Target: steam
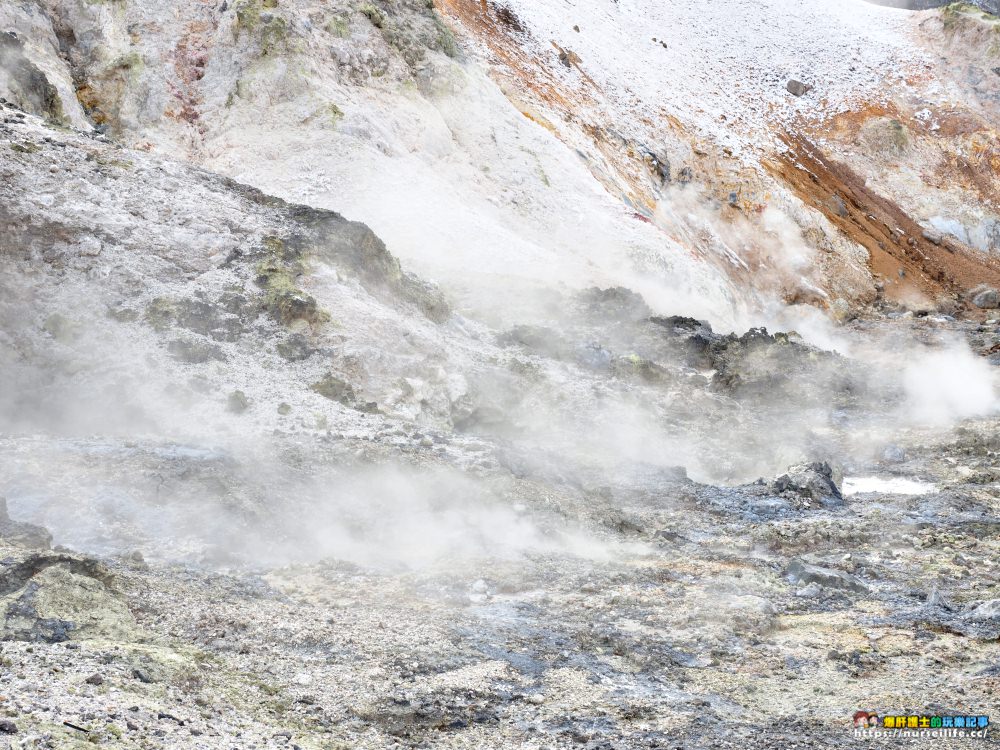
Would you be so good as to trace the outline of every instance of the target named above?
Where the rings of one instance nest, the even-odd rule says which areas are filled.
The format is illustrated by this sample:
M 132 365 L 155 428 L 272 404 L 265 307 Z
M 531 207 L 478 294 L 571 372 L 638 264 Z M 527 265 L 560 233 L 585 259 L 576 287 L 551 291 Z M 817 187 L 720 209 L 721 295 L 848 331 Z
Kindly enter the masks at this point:
M 937 426 L 948 426 L 959 420 L 996 414 L 1000 405 L 997 390 L 997 380 L 994 368 L 958 342 L 952 342 L 944 348 L 920 353 L 906 364 L 902 377 L 905 391 L 907 416 L 916 423 Z
M 460 566 L 462 560 L 568 554 L 606 560 L 624 549 L 588 525 L 592 498 L 611 486 L 616 493 L 646 492 L 681 469 L 696 481 L 735 484 L 773 475 L 802 460 L 865 461 L 911 426 L 945 428 L 960 420 L 997 413 L 996 375 L 959 338 L 943 333 L 919 342 L 901 321 L 896 334 L 838 326 L 813 306 L 787 305 L 765 295 L 738 315 L 774 330 L 795 330 L 817 353 L 786 361 L 787 346 L 764 349 L 753 365 L 780 376 L 768 389 L 744 396 L 708 386 L 713 374 L 679 366 L 644 317 L 688 312 L 688 299 L 631 270 L 605 268 L 598 276 L 643 289 L 648 312 L 588 312 L 573 288 L 519 287 L 530 304 L 507 311 L 506 318 L 535 325 L 537 341 L 531 350 L 500 343 L 480 321 L 460 318 L 441 329 L 379 309 L 384 319 L 370 331 L 357 324 L 350 330 L 355 351 L 379 350 L 369 368 L 356 370 L 355 387 L 390 413 L 371 418 L 314 397 L 304 386 L 332 364 L 318 360 L 294 366 L 237 345 L 227 347 L 225 360 L 192 366 L 169 357 L 162 338 L 141 321 L 123 323 L 109 316 L 116 298 L 95 296 L 86 275 L 52 285 L 25 273 L 32 259 L 5 257 L 7 294 L 0 305 L 4 343 L 0 371 L 9 387 L 0 400 L 0 489 L 15 516 L 47 525 L 61 544 L 108 554 L 140 549 L 148 556 L 222 566 L 264 567 L 330 558 L 376 567 Z M 760 226 L 747 223 L 728 228 L 727 247 L 767 247 L 768 258 L 787 258 L 792 270 L 809 272 L 808 257 L 790 219 L 772 211 Z M 344 289 L 320 269 L 312 290 L 326 309 L 336 309 Z M 414 420 L 449 437 L 441 446 L 405 454 L 420 441 Z M 224 394 L 239 386 L 254 404 L 248 414 L 229 414 Z M 413 353 L 431 358 L 440 376 L 418 381 Z M 389 405 L 404 378 L 417 402 L 401 404 L 398 418 Z M 295 409 L 273 437 L 277 407 L 288 398 Z M 669 369 L 646 374 L 638 350 Z M 370 310 L 353 298 L 348 309 L 360 321 Z M 331 361 L 346 368 L 354 360 L 349 348 Z M 498 301 L 506 286 L 478 289 Z M 44 231 L 28 243 L 44 251 Z M 394 335 L 406 346 L 397 358 Z M 855 376 L 845 391 L 845 371 Z
M 0 440 L 0 463 L 8 472 L 2 488 L 13 514 L 47 526 L 62 544 L 104 554 L 120 554 L 136 549 L 153 559 L 181 559 L 210 566 L 263 568 L 332 558 L 375 568 L 424 567 L 448 561 L 480 559 L 515 559 L 524 555 L 564 554 L 607 560 L 615 545 L 598 541 L 566 520 L 530 507 L 532 490 L 506 479 L 476 477 L 450 468 L 409 466 L 397 461 L 354 464 L 345 458 L 331 466 L 329 460 L 309 472 L 295 471 L 285 445 L 261 443 L 252 449 L 233 446 L 233 451 L 159 442 L 122 442 L 99 439 L 52 440 L 39 438 L 25 456 L 25 441 Z
M 274 353 L 274 321 L 252 320 L 237 342 L 208 342 L 225 356 L 182 362 L 169 353 L 170 338 L 197 335 L 183 330 L 155 331 L 142 318 L 155 289 L 175 298 L 207 300 L 240 281 L 214 261 L 277 230 L 258 216 L 240 216 L 235 202 L 201 200 L 181 168 L 171 166 L 169 183 L 152 169 L 120 180 L 135 189 L 111 195 L 43 172 L 21 180 L 37 182 L 37 202 L 0 207 L 2 224 L 22 228 L 3 237 L 0 309 L 0 489 L 15 516 L 49 526 L 59 543 L 106 554 L 130 551 L 212 565 L 270 566 L 329 558 L 370 566 L 415 567 L 542 555 L 615 556 L 623 549 L 592 524 L 596 497 L 656 493 L 665 477 L 734 484 L 770 476 L 801 460 L 866 460 L 911 426 L 947 427 L 960 420 L 997 413 L 996 375 L 958 338 L 898 336 L 835 325 L 820 308 L 828 302 L 797 208 L 776 202 L 754 220 L 727 212 L 693 187 L 665 191 L 652 223 L 642 222 L 597 186 L 587 165 L 542 128 L 524 129 L 523 118 L 484 76 L 470 76 L 462 97 L 440 97 L 418 150 L 407 147 L 415 128 L 398 110 L 379 125 L 388 145 L 352 136 L 364 130 L 351 116 L 322 155 L 305 147 L 290 156 L 259 131 L 227 134 L 237 142 L 218 162 L 253 182 L 369 220 L 407 267 L 440 282 L 460 313 L 440 327 L 401 306 L 385 305 L 323 267 L 302 281 L 335 322 L 315 338 L 315 353 L 291 364 Z M 648 316 L 693 315 L 727 334 L 758 326 L 793 332 L 812 349 L 775 346 L 753 352 L 747 367 L 768 374 L 745 391 L 712 382 L 716 374 L 680 363 Z M 641 312 L 587 311 L 580 294 L 590 288 L 620 287 L 641 294 Z M 309 387 L 330 371 L 350 382 L 361 403 L 379 403 L 379 416 L 319 397 Z M 532 327 L 534 346 L 504 342 L 504 334 L 517 325 Z M 73 190 L 73 212 L 101 205 L 86 226 L 55 197 Z M 110 236 L 94 249 L 102 215 L 108 227 L 135 225 L 130 235 Z M 238 389 L 251 404 L 246 414 L 229 413 L 226 395 Z M 171 206 L 148 228 L 144 207 L 162 204 Z M 225 238 L 192 228 L 229 226 Z M 187 268 L 185 251 L 205 265 Z

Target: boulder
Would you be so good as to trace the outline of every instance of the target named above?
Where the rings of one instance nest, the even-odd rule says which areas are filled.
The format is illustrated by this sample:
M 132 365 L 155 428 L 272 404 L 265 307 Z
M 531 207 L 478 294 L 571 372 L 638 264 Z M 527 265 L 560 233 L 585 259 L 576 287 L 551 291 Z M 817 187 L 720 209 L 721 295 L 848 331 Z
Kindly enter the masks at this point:
M 292 334 L 286 340 L 279 342 L 276 346 L 277 353 L 283 358 L 289 361 L 294 362 L 306 360 L 319 350 L 311 346 L 307 338 L 300 334 Z
M 339 378 L 328 372 L 323 378 L 310 386 L 310 390 L 329 400 L 334 401 L 366 413 L 378 413 L 378 404 L 374 402 L 364 402 L 360 400 L 351 384 Z
M 54 643 L 80 639 L 105 639 L 126 640 L 135 629 L 135 620 L 114 586 L 114 579 L 107 567 L 94 559 L 60 553 L 40 553 L 0 567 L 0 640 Z
M 834 506 L 843 503 L 843 497 L 835 479 L 832 467 L 826 462 L 811 463 L 793 466 L 784 474 L 776 478 L 770 485 L 770 490 L 778 494 L 792 493 L 800 497 L 816 501 L 826 506 Z
M 167 343 L 167 350 L 174 359 L 181 362 L 191 364 L 202 364 L 212 361 L 225 361 L 225 355 L 219 346 L 204 341 L 192 339 L 175 339 Z
M 229 412 L 236 414 L 240 414 L 246 411 L 249 407 L 249 400 L 245 393 L 240 390 L 235 390 L 229 396 L 227 402 L 227 408 Z
M 846 323 L 851 321 L 855 316 L 854 312 L 848 302 L 842 298 L 838 298 L 831 303 L 829 309 L 830 313 L 834 320 L 840 323 Z
M 933 244 L 940 246 L 944 240 L 942 233 L 936 230 L 927 229 L 922 232 L 922 237 Z
M 972 292 L 972 303 L 977 307 L 983 309 L 995 309 L 1000 308 L 1000 293 L 995 289 L 991 287 L 979 287 Z
M 387 249 L 383 241 L 366 225 L 349 221 L 335 212 L 298 205 L 287 206 L 288 217 L 296 229 L 285 245 L 281 257 L 302 259 L 307 257 L 336 266 L 338 270 L 357 277 L 366 290 L 382 300 L 393 298 L 415 305 L 429 319 L 440 324 L 450 317 L 451 309 L 442 292 L 436 286 L 402 270 L 399 262 Z
M 789 93 L 793 94 L 795 96 L 800 97 L 812 90 L 813 86 L 809 84 L 807 84 L 795 79 L 792 79 L 787 82 L 786 87 Z
M 668 157 L 662 154 L 658 154 L 646 147 L 641 147 L 640 150 L 644 162 L 648 170 L 654 175 L 661 186 L 669 184 L 672 180 L 671 165 Z
M 939 215 L 931 217 L 929 221 L 933 229 L 937 230 L 942 236 L 942 245 L 947 238 L 951 238 L 967 245 L 971 242 L 967 226 L 961 221 L 957 219 Z
M 821 596 L 822 592 L 822 587 L 818 584 L 814 582 L 797 590 L 794 596 L 801 598 L 815 598 Z
M 906 450 L 895 444 L 890 444 L 882 451 L 882 460 L 888 463 L 901 463 L 906 461 L 907 457 Z
M 833 352 L 823 351 L 802 343 L 795 332 L 769 334 L 765 328 L 753 328 L 742 336 L 731 335 L 712 338 L 709 342 L 707 362 L 715 372 L 712 381 L 712 388 L 738 400 L 752 399 L 765 403 L 773 402 L 775 393 L 781 393 L 786 398 L 798 404 L 830 404 L 831 398 L 844 398 L 859 388 L 864 374 L 849 366 L 846 359 Z
M 797 583 L 806 585 L 813 584 L 826 588 L 839 589 L 859 593 L 865 593 L 868 589 L 858 578 L 842 571 L 831 569 L 810 564 L 798 559 L 791 561 L 785 570 L 785 574 L 792 583 Z
M 335 376 L 331 373 L 327 373 L 322 379 L 312 384 L 310 389 L 324 398 L 341 403 L 348 406 L 353 404 L 356 398 L 354 389 L 349 383 Z

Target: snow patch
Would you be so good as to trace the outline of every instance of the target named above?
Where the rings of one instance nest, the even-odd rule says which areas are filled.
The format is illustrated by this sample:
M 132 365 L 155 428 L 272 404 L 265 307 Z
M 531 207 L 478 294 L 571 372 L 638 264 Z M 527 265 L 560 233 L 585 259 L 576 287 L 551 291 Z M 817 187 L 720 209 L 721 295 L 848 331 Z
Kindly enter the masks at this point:
M 849 496 L 871 493 L 903 495 L 922 495 L 934 493 L 938 490 L 935 485 L 929 482 L 898 477 L 845 477 L 842 488 L 842 495 Z

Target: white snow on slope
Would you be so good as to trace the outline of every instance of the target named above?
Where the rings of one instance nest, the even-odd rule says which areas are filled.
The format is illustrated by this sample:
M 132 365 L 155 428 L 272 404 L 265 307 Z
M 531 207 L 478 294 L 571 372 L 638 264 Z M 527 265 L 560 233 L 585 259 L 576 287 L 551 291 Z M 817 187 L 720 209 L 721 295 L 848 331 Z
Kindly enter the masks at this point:
M 924 61 L 908 37 L 912 12 L 876 6 L 860 0 L 666 0 L 508 0 L 508 4 L 532 36 L 540 54 L 550 58 L 557 54 L 552 42 L 579 55 L 581 70 L 598 84 L 609 108 L 628 123 L 628 114 L 653 117 L 662 109 L 740 153 L 750 143 L 769 143 L 764 128 L 769 119 L 817 118 L 845 108 L 850 103 L 879 96 L 879 91 L 903 84 L 904 75 Z M 550 67 L 569 84 L 588 88 L 577 70 L 557 64 Z M 793 97 L 784 86 L 793 78 L 816 87 L 802 98 Z

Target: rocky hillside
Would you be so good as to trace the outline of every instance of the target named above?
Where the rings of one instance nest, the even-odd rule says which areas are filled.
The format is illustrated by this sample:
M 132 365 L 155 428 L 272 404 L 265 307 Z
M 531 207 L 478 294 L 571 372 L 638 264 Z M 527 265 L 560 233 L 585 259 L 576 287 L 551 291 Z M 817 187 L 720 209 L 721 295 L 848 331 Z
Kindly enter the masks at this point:
M 0 745 L 15 748 L 469 748 L 848 747 L 853 712 L 987 714 L 996 700 L 1000 621 L 998 415 L 1000 243 L 997 19 L 965 3 L 919 13 L 850 2 L 596 2 L 567 8 L 548 0 L 178 1 L 0 0 L 0 544 Z
M 871 0 L 878 4 L 896 8 L 921 11 L 948 6 L 954 4 L 946 0 Z M 1000 5 L 994 0 L 973 0 L 966 5 L 974 6 L 984 11 L 994 14 L 1000 13 Z
M 422 2 L 315 6 L 303 0 L 233 2 L 217 6 L 191 1 L 169 8 L 131 3 L 52 2 L 31 6 L 11 4 L 2 11 L 16 80 L 8 86 L 12 101 L 76 127 L 95 127 L 132 146 L 194 161 L 287 199 L 338 210 L 370 224 L 414 270 L 448 285 L 460 308 L 498 317 L 513 294 L 525 308 L 555 274 L 576 286 L 622 284 L 644 291 L 662 313 L 695 313 L 727 326 L 767 322 L 775 302 L 803 303 L 826 310 L 859 309 L 884 299 L 911 307 L 961 306 L 971 286 L 998 282 L 996 185 L 997 52 L 989 41 L 996 21 L 960 4 L 929 15 L 879 8 L 857 0 L 813 11 L 788 11 L 785 0 L 702 8 L 699 3 L 675 2 L 666 10 L 597 6 L 573 19 L 544 5 L 447 0 L 435 11 Z M 459 274 L 450 260 L 457 252 L 467 261 Z

